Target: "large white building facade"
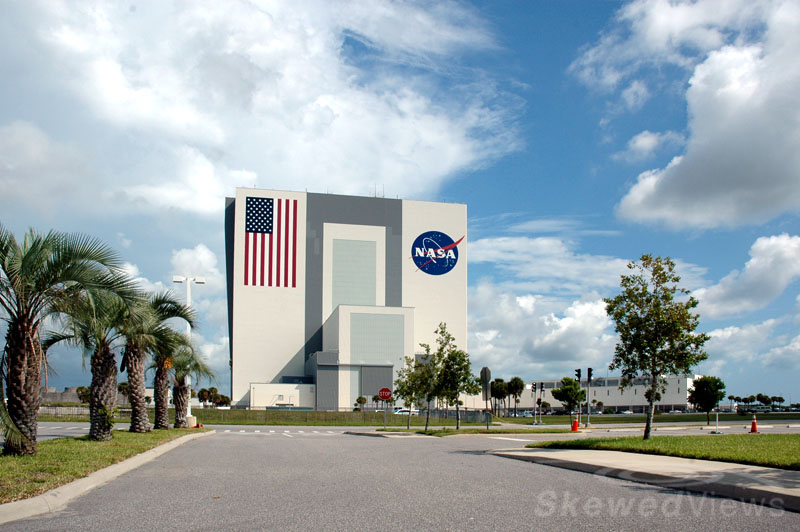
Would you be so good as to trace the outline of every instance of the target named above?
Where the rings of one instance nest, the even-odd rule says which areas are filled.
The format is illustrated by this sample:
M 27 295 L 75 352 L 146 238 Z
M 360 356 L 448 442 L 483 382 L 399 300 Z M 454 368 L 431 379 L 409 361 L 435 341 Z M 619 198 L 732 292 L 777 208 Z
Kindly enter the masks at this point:
M 467 205 L 255 189 L 237 189 L 235 198 L 226 198 L 225 226 L 232 404 L 247 407 L 296 407 L 335 410 L 350 409 L 358 396 L 373 397 L 381 387 L 393 388 L 392 383 L 406 356 L 420 353 L 419 343 L 435 344 L 434 330 L 444 321 L 460 347 L 467 348 Z

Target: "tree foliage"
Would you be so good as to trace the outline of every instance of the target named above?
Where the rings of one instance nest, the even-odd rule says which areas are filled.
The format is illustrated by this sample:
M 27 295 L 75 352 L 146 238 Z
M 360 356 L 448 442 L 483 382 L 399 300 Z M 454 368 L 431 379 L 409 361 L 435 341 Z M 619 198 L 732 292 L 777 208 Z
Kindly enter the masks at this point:
M 579 404 L 585 401 L 586 397 L 586 390 L 582 389 L 578 381 L 569 377 L 564 377 L 561 381 L 561 387 L 552 390 L 552 394 L 553 398 L 561 402 L 569 413 L 577 409 Z
M 638 262 L 629 262 L 628 267 L 633 273 L 621 276 L 621 293 L 613 298 L 605 299 L 607 313 L 615 323 L 615 329 L 619 337 L 609 369 L 621 371 L 621 388 L 632 386 L 636 377 L 644 377 L 649 386 L 645 394 L 648 403 L 647 420 L 643 439 L 649 439 L 655 408 L 655 402 L 659 401 L 666 385 L 664 377 L 668 375 L 681 375 L 689 373 L 692 367 L 707 358 L 702 346 L 709 339 L 706 334 L 695 332 L 699 322 L 699 315 L 692 312 L 698 303 L 685 288 L 678 288 L 679 277 L 675 271 L 675 264 L 669 257 L 663 258 L 644 254 Z
M 436 331 L 437 337 L 438 350 L 441 354 L 441 366 L 438 378 L 438 397 L 449 406 L 456 406 L 456 430 L 460 428 L 460 403 L 459 395 L 464 394 L 476 394 L 480 392 L 480 382 L 471 374 L 471 366 L 468 354 L 456 346 L 453 336 L 448 332 L 444 323 L 440 323 Z
M 9 455 L 34 454 L 36 450 L 37 416 L 41 398 L 40 394 L 42 373 L 47 366 L 46 351 L 39 340 L 44 333 L 42 325 L 45 319 L 52 314 L 54 305 L 65 302 L 89 289 L 100 289 L 124 292 L 131 288 L 125 279 L 115 274 L 121 265 L 119 257 L 109 248 L 97 240 L 81 235 L 59 233 L 52 231 L 44 235 L 31 230 L 19 241 L 0 224 L 0 315 L 7 325 L 4 350 L 0 359 L 8 404 L 0 406 L 0 425 L 6 437 L 3 453 Z
M 435 392 L 435 374 L 431 371 L 431 367 L 428 360 L 417 360 L 413 357 L 405 357 L 405 363 L 404 367 L 400 368 L 397 373 L 397 378 L 394 382 L 394 394 L 405 402 L 408 408 L 407 428 L 410 428 L 410 422 L 412 411 L 414 406 L 422 407 L 423 403 Z
M 525 388 L 525 383 L 520 377 L 516 376 L 511 378 L 509 382 L 507 387 L 508 395 L 514 399 L 514 412 L 516 416 L 517 410 L 517 405 L 523 392 Z
M 707 424 L 710 424 L 710 413 L 719 403 L 725 396 L 725 385 L 722 380 L 717 377 L 711 376 L 706 376 L 695 379 L 691 388 L 689 389 L 688 402 L 693 405 L 699 410 L 707 413 Z
M 492 399 L 494 399 L 494 415 L 499 416 L 500 401 L 505 401 L 505 399 L 508 395 L 508 385 L 503 378 L 496 378 L 490 382 L 490 394 Z

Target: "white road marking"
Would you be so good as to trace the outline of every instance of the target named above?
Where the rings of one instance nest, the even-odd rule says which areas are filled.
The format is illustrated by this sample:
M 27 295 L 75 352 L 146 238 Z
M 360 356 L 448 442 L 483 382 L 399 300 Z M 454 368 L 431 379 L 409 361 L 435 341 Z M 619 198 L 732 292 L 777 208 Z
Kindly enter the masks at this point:
M 258 430 L 255 430 L 256 433 L 260 433 L 262 431 Z
M 292 438 L 294 437 L 289 434 L 285 433 L 284 433 L 281 435 Z M 288 432 L 287 430 L 286 432 Z
M 247 432 L 245 430 L 241 430 L 238 432 L 242 433 Z
M 227 429 L 223 432 L 228 433 L 232 431 L 229 429 Z
M 491 437 L 489 438 L 493 439 L 522 442 L 531 442 L 536 440 L 523 439 L 519 438 L 498 437 Z

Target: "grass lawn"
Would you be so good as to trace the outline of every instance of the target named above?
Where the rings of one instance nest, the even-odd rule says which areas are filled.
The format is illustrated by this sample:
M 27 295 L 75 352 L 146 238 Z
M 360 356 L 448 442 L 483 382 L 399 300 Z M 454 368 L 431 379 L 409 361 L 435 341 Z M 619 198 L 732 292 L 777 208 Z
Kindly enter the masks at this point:
M 746 464 L 795 470 L 800 470 L 800 434 L 731 434 L 725 435 L 679 436 L 657 436 L 645 441 L 640 437 L 597 438 L 563 441 L 552 441 L 528 444 L 527 447 L 610 450 L 654 454 Z
M 90 442 L 86 436 L 75 438 L 64 438 L 40 442 L 37 447 L 38 451 L 34 456 L 0 456 L 0 504 L 35 496 L 88 475 L 93 472 L 177 438 L 196 431 L 198 429 L 172 429 L 155 431 L 143 434 L 136 434 L 118 430 L 113 431 L 113 439 L 107 442 Z
M 451 428 L 422 430 L 418 429 L 396 429 L 398 428 L 376 429 L 381 432 L 411 432 L 419 434 L 435 436 L 441 437 L 446 436 L 470 434 L 531 434 L 554 433 L 567 433 L 572 432 L 568 429 L 562 428 L 539 428 L 533 429 L 495 428 L 487 430 L 484 428 L 463 428 L 456 430 Z
M 594 424 L 641 423 L 646 423 L 646 418 L 645 414 L 623 415 L 602 415 L 592 414 L 591 419 Z M 664 414 L 654 415 L 654 423 L 696 422 L 701 423 L 706 423 L 706 413 L 676 414 Z M 762 413 L 757 415 L 758 421 L 767 423 L 773 420 L 800 420 L 800 413 L 795 412 L 775 413 Z M 742 416 L 735 413 L 720 413 L 719 418 L 720 422 L 740 422 L 748 425 L 752 419 L 752 414 Z M 560 424 L 569 424 L 575 416 L 559 415 L 546 415 L 541 417 L 545 425 Z M 516 417 L 492 417 L 496 421 L 527 425 L 531 424 L 532 418 Z M 713 413 L 710 418 L 712 426 L 715 420 L 715 416 Z M 585 422 L 586 416 L 585 412 L 581 417 L 581 423 Z

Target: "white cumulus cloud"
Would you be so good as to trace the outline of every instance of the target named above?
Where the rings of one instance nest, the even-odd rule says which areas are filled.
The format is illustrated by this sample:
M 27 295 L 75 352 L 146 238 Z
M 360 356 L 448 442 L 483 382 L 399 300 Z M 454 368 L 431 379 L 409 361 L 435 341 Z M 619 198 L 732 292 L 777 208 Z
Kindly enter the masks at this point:
M 791 282 L 800 277 L 800 236 L 791 236 L 787 234 L 758 238 L 750 250 L 750 259 L 745 265 L 743 271 L 733 271 L 720 280 L 717 284 L 696 290 L 694 294 L 700 303 L 699 310 L 701 315 L 713 318 L 755 311 L 765 307 L 784 292 Z
M 570 70 L 588 85 L 609 92 L 631 90 L 619 88 L 647 73 L 652 80 L 663 79 L 657 71 L 665 67 L 684 72 L 688 80 L 686 95 L 688 118 L 685 152 L 664 167 L 642 172 L 617 206 L 618 216 L 635 221 L 661 223 L 673 228 L 697 227 L 702 228 L 727 227 L 764 222 L 782 214 L 800 212 L 800 153 L 796 148 L 800 139 L 800 68 L 796 59 L 800 51 L 800 4 L 791 0 L 754 2 L 742 0 L 703 0 L 697 1 L 637 0 L 619 9 L 615 25 L 573 63 Z

